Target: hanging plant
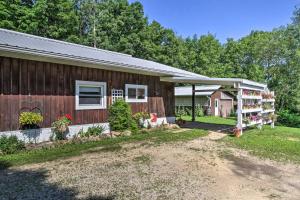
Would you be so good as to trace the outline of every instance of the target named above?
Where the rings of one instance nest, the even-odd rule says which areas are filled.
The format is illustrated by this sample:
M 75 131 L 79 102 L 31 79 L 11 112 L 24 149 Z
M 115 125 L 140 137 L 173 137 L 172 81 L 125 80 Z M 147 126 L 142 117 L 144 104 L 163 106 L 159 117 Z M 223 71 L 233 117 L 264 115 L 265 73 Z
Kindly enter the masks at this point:
M 25 130 L 28 129 L 35 129 L 39 128 L 39 125 L 42 121 L 43 123 L 43 117 L 40 113 L 30 112 L 22 112 L 20 115 L 19 119 L 19 123 L 21 127 L 21 129 Z

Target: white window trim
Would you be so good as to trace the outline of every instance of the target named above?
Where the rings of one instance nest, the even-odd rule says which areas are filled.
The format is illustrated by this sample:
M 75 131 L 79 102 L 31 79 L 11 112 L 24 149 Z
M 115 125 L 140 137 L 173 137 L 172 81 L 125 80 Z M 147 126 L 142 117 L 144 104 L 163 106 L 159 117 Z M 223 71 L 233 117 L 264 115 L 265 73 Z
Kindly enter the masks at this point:
M 148 86 L 146 85 L 130 84 L 125 84 L 125 101 L 128 102 L 135 103 L 139 103 L 148 102 Z M 142 89 L 146 90 L 145 91 L 145 99 L 129 99 L 128 96 L 128 90 L 129 88 Z
M 84 81 L 76 80 L 76 85 L 75 92 L 76 90 L 75 100 L 76 110 L 85 110 L 102 109 L 106 109 L 107 107 L 107 97 L 106 93 L 107 83 L 105 82 L 100 82 L 88 81 Z M 102 87 L 103 87 L 103 105 L 88 105 L 82 106 L 84 105 L 79 105 L 79 87 L 81 86 Z

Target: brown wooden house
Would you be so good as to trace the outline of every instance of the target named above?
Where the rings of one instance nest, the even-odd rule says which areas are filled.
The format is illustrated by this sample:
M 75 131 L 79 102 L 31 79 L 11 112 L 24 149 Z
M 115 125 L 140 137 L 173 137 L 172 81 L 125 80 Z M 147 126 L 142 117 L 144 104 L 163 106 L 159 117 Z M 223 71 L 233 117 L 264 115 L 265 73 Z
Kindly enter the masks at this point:
M 174 83 L 160 80 L 164 77 L 179 77 L 202 78 L 203 76 L 151 61 L 135 58 L 129 55 L 84 46 L 35 36 L 3 29 L 0 30 L 0 132 L 18 133 L 19 125 L 19 114 L 24 111 L 37 110 L 42 113 L 44 120 L 40 127 L 49 129 L 52 123 L 57 117 L 68 113 L 73 117 L 73 126 L 70 130 L 75 132 L 84 127 L 99 123 L 107 124 L 108 114 L 107 109 L 116 98 L 123 98 L 131 105 L 133 112 L 143 111 L 157 114 L 158 120 L 171 122 L 175 120 L 174 115 L 175 104 L 174 93 Z

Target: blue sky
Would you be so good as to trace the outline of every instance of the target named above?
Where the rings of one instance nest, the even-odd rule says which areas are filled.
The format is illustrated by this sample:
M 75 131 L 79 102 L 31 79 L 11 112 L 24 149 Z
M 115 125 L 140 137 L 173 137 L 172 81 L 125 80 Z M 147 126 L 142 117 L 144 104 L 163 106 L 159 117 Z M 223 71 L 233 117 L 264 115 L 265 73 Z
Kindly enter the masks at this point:
M 157 21 L 165 27 L 173 29 L 177 35 L 180 35 L 184 37 L 191 36 L 195 34 L 200 35 L 210 33 L 214 34 L 221 42 L 225 42 L 227 38 L 231 37 L 237 39 L 249 34 L 251 30 L 263 30 L 268 31 L 280 26 L 285 25 L 291 22 L 292 13 L 296 5 L 300 6 L 300 0 L 138 0 L 143 4 L 145 14 L 149 19 L 150 21 L 155 20 Z M 136 0 L 129 0 L 129 2 L 133 2 Z

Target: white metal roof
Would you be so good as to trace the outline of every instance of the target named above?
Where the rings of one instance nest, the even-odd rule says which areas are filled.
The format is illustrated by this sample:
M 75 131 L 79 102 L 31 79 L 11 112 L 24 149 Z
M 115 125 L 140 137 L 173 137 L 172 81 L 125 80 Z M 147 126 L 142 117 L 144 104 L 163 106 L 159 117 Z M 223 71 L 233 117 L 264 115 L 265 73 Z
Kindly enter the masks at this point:
M 167 81 L 179 83 L 199 84 L 216 85 L 216 84 L 232 86 L 236 87 L 239 85 L 240 88 L 248 89 L 257 90 L 263 91 L 267 89 L 267 85 L 262 83 L 254 82 L 256 81 L 251 81 L 246 79 L 236 78 L 206 78 L 208 79 L 189 77 L 165 77 L 160 79 L 163 81 Z
M 222 86 L 218 85 L 204 85 L 202 86 L 195 86 L 195 89 L 201 92 L 196 92 L 195 95 L 198 96 L 209 96 L 211 95 Z M 191 96 L 192 94 L 192 87 L 190 86 L 184 86 L 182 87 L 175 87 L 175 96 Z
M 155 62 L 143 59 L 135 58 L 129 55 L 105 50 L 85 46 L 51 39 L 36 36 L 4 29 L 0 29 L 0 56 L 6 56 L 24 58 L 24 55 L 31 59 L 52 62 L 58 62 L 63 61 L 62 64 L 73 64 L 81 66 L 88 66 L 87 63 L 94 66 L 93 67 L 118 71 L 126 71 L 134 73 L 149 74 L 159 76 L 169 76 L 190 77 L 202 79 L 206 79 L 207 77 L 169 66 Z

